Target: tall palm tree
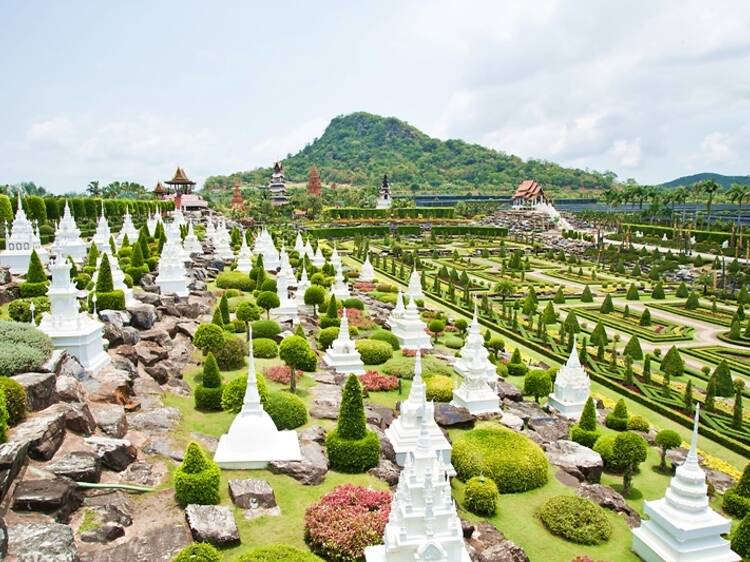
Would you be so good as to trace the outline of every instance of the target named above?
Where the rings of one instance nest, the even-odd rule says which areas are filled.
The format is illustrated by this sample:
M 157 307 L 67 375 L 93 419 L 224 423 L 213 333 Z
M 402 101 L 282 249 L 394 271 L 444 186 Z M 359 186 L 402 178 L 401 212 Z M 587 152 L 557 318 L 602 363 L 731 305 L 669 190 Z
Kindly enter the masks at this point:
M 737 202 L 739 207 L 737 221 L 738 227 L 740 224 L 742 212 L 742 203 L 744 199 L 750 195 L 750 186 L 733 182 L 727 193 L 730 201 Z
M 699 182 L 693 185 L 693 189 L 699 194 L 706 194 L 706 222 L 710 222 L 711 207 L 715 193 L 721 189 L 721 187 L 718 183 L 711 179 L 707 179 Z

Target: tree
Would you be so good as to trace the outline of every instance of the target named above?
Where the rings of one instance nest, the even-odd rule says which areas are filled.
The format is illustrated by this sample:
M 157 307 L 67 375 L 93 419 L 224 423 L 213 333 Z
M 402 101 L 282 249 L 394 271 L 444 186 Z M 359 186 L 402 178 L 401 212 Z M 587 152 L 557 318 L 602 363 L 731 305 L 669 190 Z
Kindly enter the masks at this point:
M 102 256 L 95 289 L 96 293 L 106 293 L 114 291 L 112 274 L 108 255 L 105 252 Z
M 218 306 L 214 311 L 213 313 L 211 322 L 215 325 L 222 329 L 224 328 L 224 324 L 220 308 Z
M 742 520 L 733 534 L 731 541 L 731 549 L 744 560 L 750 559 L 750 513 L 748 513 Z
M 321 285 L 312 285 L 305 291 L 304 298 L 305 305 L 313 306 L 313 313 L 314 317 L 317 317 L 317 313 L 318 307 L 324 304 L 326 295 L 325 290 Z
M 250 322 L 259 319 L 260 316 L 258 312 L 258 308 L 252 303 L 245 301 L 238 305 L 235 314 L 237 319 L 245 323 L 247 338 L 249 342 L 250 336 Z
M 557 315 L 554 306 L 549 300 L 543 311 L 542 316 L 542 322 L 547 325 L 557 323 Z
M 486 345 L 487 349 L 496 357 L 500 351 L 504 350 L 505 346 L 504 339 L 498 335 L 492 335 Z
M 556 304 L 564 304 L 566 300 L 564 292 L 562 286 L 558 286 L 558 288 L 554 297 L 553 302 Z
M 690 413 L 694 405 L 694 401 L 692 385 L 692 380 L 688 380 L 688 382 L 685 388 L 683 399 L 684 406 L 687 412 Z
M 228 300 L 225 293 L 220 299 L 219 308 L 223 324 L 228 325 L 231 320 L 229 309 Z
M 624 364 L 625 362 L 625 369 L 624 373 L 623 384 L 627 386 L 632 386 L 634 383 L 634 375 L 632 366 L 633 360 L 631 356 L 627 355 L 626 354 Z
M 581 332 L 580 328 L 575 311 L 571 310 L 567 315 L 564 323 L 566 332 L 570 334 L 575 334 Z
M 650 326 L 652 322 L 650 310 L 647 308 L 645 308 L 639 319 L 639 325 L 642 326 Z
M 216 352 L 223 347 L 225 339 L 223 330 L 214 323 L 204 323 L 199 325 L 193 338 L 193 345 L 204 353 L 212 352 Z
M 594 329 L 591 334 L 590 340 L 592 344 L 598 346 L 600 345 L 606 347 L 609 343 L 608 337 L 605 329 L 601 321 L 598 321 Z
M 726 360 L 722 360 L 717 366 L 713 374 L 716 386 L 715 391 L 717 396 L 726 397 L 731 397 L 734 393 L 734 388 L 730 369 Z
M 338 306 L 337 301 L 335 295 L 332 294 L 329 301 L 326 313 L 326 317 L 333 319 L 338 319 Z
M 263 291 L 257 296 L 256 301 L 257 305 L 264 309 L 267 315 L 267 319 L 270 319 L 270 309 L 276 308 L 280 306 L 280 300 L 278 296 L 275 292 L 269 291 Z
M 10 199 L 6 194 L 0 194 L 0 221 L 5 222 L 11 222 L 14 217 L 12 206 Z
M 641 346 L 637 335 L 633 335 L 628 342 L 624 348 L 623 353 L 629 357 L 634 360 L 639 360 L 643 359 L 643 354 Z
M 697 309 L 700 305 L 699 297 L 697 293 L 693 291 L 688 298 L 684 305 L 686 310 L 693 310 Z
M 350 375 L 345 384 L 342 395 L 337 426 L 337 432 L 340 438 L 354 440 L 362 439 L 365 435 L 367 430 L 363 399 L 363 394 L 361 385 L 356 375 Z
M 639 293 L 637 288 L 635 284 L 631 283 L 629 287 L 626 295 L 626 299 L 629 300 L 639 300 Z
M 716 375 L 711 375 L 708 382 L 706 389 L 706 395 L 704 403 L 704 409 L 708 412 L 713 412 L 715 409 L 716 385 Z
M 660 300 L 665 298 L 665 294 L 662 282 L 660 280 L 655 286 L 652 292 L 652 298 Z
M 440 319 L 434 319 L 429 323 L 428 329 L 433 335 L 433 339 L 435 343 L 440 334 L 444 331 L 445 327 L 445 322 Z
M 646 354 L 643 364 L 642 373 L 644 383 L 649 384 L 651 383 L 651 358 L 650 354 Z
M 672 346 L 662 359 L 660 369 L 663 373 L 669 377 L 669 378 L 682 375 L 684 371 L 684 362 L 678 349 L 674 346 Z
M 589 303 L 593 302 L 593 296 L 590 289 L 589 285 L 586 285 L 582 293 L 581 298 L 581 302 L 585 303 Z
M 47 283 L 47 277 L 44 271 L 43 265 L 36 251 L 37 250 L 32 250 L 25 280 L 26 283 Z
M 659 470 L 663 472 L 667 471 L 666 456 L 669 449 L 680 447 L 682 440 L 679 434 L 673 430 L 665 429 L 658 432 L 655 438 L 655 443 L 661 450 Z
M 745 384 L 744 380 L 740 379 L 736 379 L 734 382 L 735 392 L 733 411 L 732 427 L 740 432 L 743 427 L 743 411 L 742 394 Z
M 544 370 L 536 369 L 528 372 L 524 379 L 524 394 L 533 396 L 536 402 L 538 403 L 540 397 L 547 396 L 552 390 L 552 385 L 550 375 Z
M 676 291 L 676 297 L 681 298 L 685 298 L 689 296 L 689 291 L 684 281 L 678 286 L 678 288 Z
M 736 316 L 732 319 L 729 332 L 728 337 L 733 340 L 739 340 L 742 338 L 741 333 L 741 327 L 739 319 Z
M 468 322 L 463 318 L 458 318 L 454 323 L 455 328 L 459 331 L 459 334 L 464 335 L 465 335 L 468 327 Z
M 290 369 L 290 389 L 292 393 L 296 393 L 296 371 L 309 363 L 311 354 L 314 354 L 305 338 L 295 335 L 293 336 L 288 336 L 282 340 L 279 349 L 279 356 L 286 364 Z
M 608 314 L 614 312 L 614 307 L 611 295 L 607 294 L 600 308 L 600 312 L 604 314 Z
M 622 495 L 626 497 L 629 495 L 632 482 L 632 478 L 639 465 L 646 460 L 648 451 L 648 446 L 646 441 L 639 435 L 630 431 L 626 431 L 617 435 L 614 441 L 612 452 L 613 464 L 623 471 L 623 486 Z

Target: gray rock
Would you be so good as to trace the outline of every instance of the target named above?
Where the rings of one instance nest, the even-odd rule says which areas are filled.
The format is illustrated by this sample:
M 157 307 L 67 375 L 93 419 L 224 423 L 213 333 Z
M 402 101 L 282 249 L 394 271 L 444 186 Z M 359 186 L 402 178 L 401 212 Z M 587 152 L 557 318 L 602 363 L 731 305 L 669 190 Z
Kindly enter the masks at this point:
M 544 411 L 542 407 L 534 402 L 523 401 L 518 403 L 514 402 L 506 401 L 506 411 L 510 412 L 524 420 L 524 423 L 528 423 L 532 417 L 548 417 L 548 414 Z
M 60 477 L 65 477 L 78 482 L 84 482 L 95 483 L 99 482 L 101 475 L 101 459 L 96 455 L 87 451 L 75 451 L 69 453 L 47 465 L 45 469 Z
M 566 472 L 574 476 L 580 481 L 585 481 L 593 483 L 599 482 L 603 469 L 604 465 L 602 457 L 596 452 L 584 446 L 572 441 L 566 440 L 559 440 L 549 444 L 546 450 L 546 454 L 551 464 L 557 466 Z
M 560 417 L 555 417 L 546 416 L 542 417 L 531 417 L 528 422 L 528 428 L 533 431 L 531 437 L 536 441 L 544 444 L 566 439 L 569 433 L 570 422 Z
M 300 442 L 316 442 L 320 444 L 324 444 L 326 437 L 326 430 L 322 426 L 316 425 L 304 429 L 298 432 L 298 437 Z
M 257 479 L 245 479 L 241 480 L 230 480 L 228 484 L 229 494 L 232 501 L 235 505 L 243 509 L 268 508 L 276 507 L 277 503 L 273 489 L 269 483 L 265 480 Z
M 107 309 L 98 311 L 99 318 L 106 324 L 106 322 L 120 328 L 130 323 L 131 317 L 127 311 L 111 310 Z
M 97 424 L 102 431 L 111 437 L 120 438 L 124 437 L 128 431 L 128 423 L 123 406 L 115 404 L 95 404 L 93 407 L 93 414 Z
M 18 475 L 26 462 L 28 447 L 28 443 L 22 442 L 7 442 L 0 445 L 0 503 L 4 499 L 12 483 Z
M 221 547 L 239 544 L 240 540 L 239 532 L 231 509 L 225 506 L 189 504 L 185 511 L 186 519 L 194 540 L 201 542 L 207 542 Z
M 500 423 L 509 428 L 519 432 L 523 430 L 524 426 L 524 421 L 518 416 L 512 413 L 508 412 L 504 412 L 500 420 Z
M 69 430 L 81 435 L 88 436 L 94 433 L 96 429 L 96 423 L 87 403 L 64 403 L 53 406 L 50 410 L 58 410 L 63 412 L 65 417 L 65 427 Z
M 491 524 L 482 522 L 475 525 L 466 525 L 464 533 L 470 534 L 466 541 L 471 559 L 475 562 L 529 562 L 529 559 L 521 547 L 509 540 Z
M 395 413 L 393 409 L 383 406 L 368 403 L 365 407 L 365 413 L 367 422 L 384 430 L 388 428 L 395 418 Z
M 29 511 L 46 513 L 54 517 L 58 522 L 67 523 L 71 513 L 77 509 L 82 503 L 82 497 L 75 484 L 70 480 L 61 478 L 46 480 L 29 480 L 20 482 L 16 487 L 14 492 L 12 509 L 17 512 Z
M 168 332 L 165 329 L 154 327 L 148 330 L 144 330 L 140 332 L 140 337 L 142 341 L 150 341 L 154 342 L 160 346 L 169 349 L 172 345 L 172 338 Z
M 176 324 L 176 328 L 177 332 L 182 334 L 192 339 L 194 336 L 198 326 L 198 322 L 191 322 L 183 321 Z
M 498 380 L 496 384 L 497 388 L 498 395 L 501 400 L 508 400 L 514 402 L 522 402 L 523 396 L 520 390 L 516 386 L 512 384 L 502 380 Z
M 582 483 L 578 489 L 578 495 L 587 499 L 602 507 L 625 515 L 629 526 L 632 528 L 638 527 L 641 521 L 640 516 L 637 511 L 628 505 L 623 496 L 611 488 L 600 484 L 590 483 Z
M 0 560 L 4 560 L 7 555 L 8 551 L 8 531 L 7 526 L 3 518 L 0 516 Z
M 61 361 L 61 363 L 57 372 L 58 376 L 71 376 L 81 381 L 87 376 L 84 368 L 76 357 L 68 354 L 65 354 Z
M 385 432 L 377 426 L 368 423 L 368 429 L 375 432 L 380 442 L 380 447 L 381 451 L 380 454 L 382 458 L 395 462 L 396 462 L 396 455 L 392 444 L 385 434 Z
M 28 409 L 32 411 L 40 411 L 59 401 L 56 389 L 56 378 L 54 373 L 25 373 L 11 377 L 16 381 L 22 385 L 26 391 Z
M 80 382 L 76 378 L 69 376 L 59 376 L 56 380 L 56 391 L 59 399 L 65 402 L 83 402 L 85 395 L 84 390 Z
M 134 346 L 137 358 L 143 365 L 148 366 L 153 365 L 159 361 L 166 359 L 168 356 L 167 350 L 154 342 L 148 341 L 141 341 Z
M 322 419 L 337 419 L 341 400 L 342 388 L 337 385 L 319 384 L 312 388 L 313 398 L 313 405 L 310 411 L 311 417 Z
M 95 449 L 95 454 L 101 459 L 103 466 L 111 469 L 117 472 L 120 472 L 137 459 L 137 450 L 128 440 L 95 436 L 84 439 L 85 443 Z
M 398 482 L 401 470 L 401 468 L 393 462 L 385 458 L 381 458 L 377 467 L 371 468 L 367 473 L 385 482 L 390 486 L 395 486 Z
M 156 306 L 161 303 L 160 295 L 154 293 L 146 292 L 139 292 L 136 298 L 143 303 Z M 145 280 L 146 285 L 154 285 L 154 278 L 152 274 L 147 274 L 142 277 L 142 286 Z
M 126 326 L 120 329 L 120 336 L 124 345 L 135 346 L 141 339 L 141 335 L 138 329 L 130 326 Z
M 131 428 L 136 430 L 149 432 L 158 431 L 167 431 L 173 429 L 179 422 L 181 418 L 181 413 L 177 408 L 169 407 L 163 407 L 130 415 L 129 418 Z
M 435 411 L 434 415 L 436 423 L 442 427 L 469 428 L 473 427 L 475 422 L 475 417 L 469 413 L 467 409 L 463 408 L 459 408 L 447 403 L 435 403 Z
M 144 366 L 144 371 L 154 379 L 159 385 L 168 383 L 170 372 L 178 371 L 167 361 L 160 361 L 152 365 Z
M 140 303 L 129 306 L 127 309 L 131 316 L 131 325 L 136 328 L 143 330 L 147 330 L 153 327 L 154 324 L 157 320 L 156 308 L 152 304 Z
M 121 474 L 121 480 L 126 483 L 130 483 L 145 486 L 155 487 L 161 483 L 166 475 L 166 470 L 162 463 L 152 464 L 145 462 L 136 461 L 129 465 Z
M 80 534 L 80 540 L 84 542 L 95 543 L 107 543 L 117 539 L 125 535 L 125 529 L 120 524 L 113 522 L 105 522 L 100 526 Z
M 118 404 L 127 403 L 133 394 L 133 381 L 132 376 L 129 372 L 110 366 L 99 371 L 93 374 L 88 378 L 82 381 L 83 386 L 90 400 L 100 402 L 106 402 Z M 126 347 L 128 346 L 121 346 L 117 351 Z
M 40 368 L 40 372 L 49 372 L 57 374 L 64 358 L 67 354 L 67 351 L 60 349 L 55 349 L 51 352 L 50 356 Z
M 73 530 L 67 525 L 55 523 L 31 523 L 13 525 L 9 530 L 9 554 L 16 557 L 17 562 L 78 562 L 79 558 L 77 548 L 74 539 Z
M 62 444 L 65 437 L 65 412 L 50 408 L 25 421 L 11 430 L 10 441 L 14 441 L 28 444 L 28 453 L 31 458 L 44 461 L 51 459 Z
M 290 476 L 304 485 L 317 485 L 323 482 L 328 469 L 328 461 L 320 444 L 316 442 L 305 441 L 300 443 L 300 447 L 302 455 L 302 461 L 272 461 L 268 466 L 268 470 L 275 474 L 284 474 Z

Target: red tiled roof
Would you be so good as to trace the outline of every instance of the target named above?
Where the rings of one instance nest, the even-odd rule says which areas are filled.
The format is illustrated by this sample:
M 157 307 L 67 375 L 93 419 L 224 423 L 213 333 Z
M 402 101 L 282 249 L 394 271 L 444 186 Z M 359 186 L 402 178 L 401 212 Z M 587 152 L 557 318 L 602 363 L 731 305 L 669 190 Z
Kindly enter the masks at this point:
M 182 194 L 180 199 L 182 208 L 208 208 L 208 203 L 204 199 L 197 195 L 191 194 Z M 175 199 L 176 195 L 174 194 L 169 194 L 165 199 Z
M 533 180 L 526 180 L 520 183 L 513 197 L 514 199 L 519 198 L 530 199 L 538 196 L 544 194 L 541 185 L 537 182 Z

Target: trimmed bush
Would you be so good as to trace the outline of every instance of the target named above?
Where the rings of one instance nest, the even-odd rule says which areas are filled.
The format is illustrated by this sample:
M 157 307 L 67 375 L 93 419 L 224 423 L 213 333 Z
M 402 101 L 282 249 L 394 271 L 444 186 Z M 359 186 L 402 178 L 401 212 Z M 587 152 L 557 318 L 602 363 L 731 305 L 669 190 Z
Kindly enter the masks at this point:
M 245 358 L 248 354 L 248 350 L 247 343 L 245 338 L 232 335 L 227 335 L 224 339 L 224 343 L 222 347 L 215 352 L 217 362 L 221 370 L 235 370 L 245 366 Z
M 742 520 L 737 528 L 734 532 L 731 539 L 731 549 L 745 560 L 750 560 L 750 514 L 747 514 Z
M 516 363 L 512 362 L 507 364 L 508 375 L 511 376 L 521 377 L 526 375 L 529 369 L 527 365 L 523 363 Z
M 502 426 L 469 430 L 454 442 L 452 460 L 454 466 L 460 479 L 466 482 L 472 477 L 484 475 L 494 480 L 500 493 L 513 493 L 527 491 L 544 485 L 548 478 L 548 462 L 541 448 L 528 438 Z
M 434 375 L 426 378 L 425 380 L 426 394 L 427 400 L 438 402 L 449 402 L 452 400 L 453 392 L 453 382 L 452 378 L 441 375 Z
M 266 402 L 264 406 L 266 411 L 272 419 L 279 430 L 288 430 L 295 429 L 307 423 L 307 410 L 304 402 L 299 396 L 283 391 L 269 393 Z
M 7 410 L 8 416 L 7 422 L 10 427 L 15 426 L 25 418 L 27 411 L 27 395 L 24 387 L 14 379 L 7 377 L 0 377 L 0 391 L 4 392 L 5 400 L 5 405 Z
M 50 300 L 45 296 L 17 299 L 10 302 L 8 306 L 8 313 L 11 319 L 17 322 L 27 323 L 31 323 L 31 315 L 30 306 L 33 301 L 35 309 L 34 315 L 35 323 L 38 325 L 41 320 L 43 313 L 50 311 Z
M 9 376 L 24 372 L 36 371 L 50 356 L 52 349 L 52 343 L 48 336 L 28 324 L 4 321 L 0 321 L 0 376 Z
M 281 328 L 277 321 L 269 320 L 258 320 L 251 323 L 253 338 L 263 338 L 274 339 L 281 333 Z
M 414 375 L 415 360 L 413 356 L 403 356 L 399 357 L 394 357 L 386 362 L 380 369 L 382 372 L 405 379 L 412 379 Z M 426 356 L 422 355 L 422 362 L 423 376 L 438 375 L 453 376 L 454 372 L 453 368 L 442 361 L 430 355 Z
M 197 328 L 193 340 L 193 345 L 204 353 L 213 352 L 217 351 L 224 345 L 224 332 L 222 328 L 213 323 L 202 323 Z
M 355 346 L 361 357 L 365 365 L 380 365 L 391 359 L 393 352 L 392 346 L 387 342 L 369 339 L 363 339 L 355 341 Z
M 9 413 L 7 409 L 6 400 L 4 392 L 0 388 L 0 443 L 6 442 Z
M 222 562 L 223 559 L 221 554 L 213 545 L 206 543 L 195 543 L 186 547 L 179 552 L 172 562 Z
M 443 338 L 442 343 L 447 347 L 451 349 L 461 349 L 464 344 L 464 340 L 458 336 L 448 335 Z
M 125 302 L 125 296 L 123 290 L 115 290 L 107 292 L 96 292 L 97 301 L 96 302 L 96 310 L 125 310 L 126 307 Z M 93 311 L 93 300 L 90 306 Z
M 318 335 L 319 349 L 323 350 L 327 350 L 331 345 L 334 340 L 338 338 L 339 332 L 339 328 L 335 326 L 331 326 L 321 330 Z
M 593 447 L 600 435 L 600 431 L 597 427 L 596 408 L 592 397 L 589 397 L 584 407 L 578 423 L 573 425 L 570 432 L 571 440 L 584 446 L 589 448 Z
M 214 505 L 219 503 L 220 470 L 213 460 L 209 459 L 197 443 L 192 442 L 188 445 L 183 462 L 174 470 L 174 483 L 176 499 L 182 505 L 194 504 L 207 505 Z
M 627 429 L 627 426 L 629 417 L 626 405 L 624 399 L 619 399 L 615 406 L 614 410 L 607 415 L 605 419 L 605 425 L 609 428 L 618 431 L 623 431 Z
M 659 467 L 661 471 L 666 471 L 667 467 L 666 460 L 666 454 L 669 449 L 680 447 L 682 440 L 679 434 L 673 430 L 663 429 L 656 434 L 655 443 L 660 449 L 660 463 Z
M 247 273 L 236 271 L 226 271 L 219 274 L 216 279 L 216 287 L 224 289 L 235 289 L 248 292 L 255 290 L 255 281 L 252 280 Z
M 285 545 L 278 544 L 255 548 L 249 552 L 244 554 L 234 561 L 236 562 L 321 562 L 321 559 L 313 554 Z
M 221 401 L 222 409 L 235 414 L 240 412 L 244 399 L 247 383 L 247 375 L 241 375 L 224 385 Z M 261 402 L 265 408 L 267 404 L 269 394 L 265 379 L 262 374 L 256 374 L 256 384 Z
M 533 396 L 536 403 L 538 403 L 540 397 L 547 396 L 552 390 L 552 383 L 550 375 L 544 370 L 535 369 L 530 371 L 525 375 L 523 392 L 524 394 Z
M 741 477 L 737 485 L 727 490 L 724 495 L 722 509 L 728 514 L 738 518 L 743 518 L 750 513 L 750 462 L 745 467 Z
M 600 454 L 604 462 L 605 468 L 612 470 L 618 470 L 614 462 L 613 464 L 613 446 L 616 435 L 612 434 L 601 436 L 594 444 L 593 450 Z
M 603 509 L 587 499 L 575 496 L 556 496 L 547 500 L 540 508 L 538 514 L 545 527 L 553 534 L 571 542 L 588 545 L 600 544 L 608 541 L 612 533 L 612 527 Z
M 201 383 L 195 389 L 194 393 L 195 407 L 200 410 L 211 411 L 218 411 L 222 409 L 222 404 L 221 404 L 223 388 L 218 365 L 213 353 L 209 352 L 204 365 Z
M 400 349 L 400 344 L 398 339 L 391 331 L 383 329 L 377 329 L 370 335 L 370 339 L 380 341 L 384 341 L 390 344 L 393 350 L 395 351 Z
M 631 431 L 648 432 L 650 428 L 650 425 L 647 419 L 641 416 L 631 416 L 628 420 L 627 425 L 627 429 Z
M 467 509 L 475 514 L 489 516 L 494 515 L 496 511 L 499 494 L 496 484 L 492 479 L 481 476 L 475 476 L 468 481 L 465 488 L 464 504 Z
M 266 338 L 253 338 L 253 353 L 256 358 L 275 358 L 278 354 L 278 347 L 274 340 Z
M 356 298 L 347 298 L 342 301 L 343 308 L 347 309 L 351 309 L 364 310 L 364 303 L 360 300 Z

